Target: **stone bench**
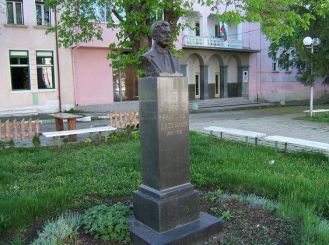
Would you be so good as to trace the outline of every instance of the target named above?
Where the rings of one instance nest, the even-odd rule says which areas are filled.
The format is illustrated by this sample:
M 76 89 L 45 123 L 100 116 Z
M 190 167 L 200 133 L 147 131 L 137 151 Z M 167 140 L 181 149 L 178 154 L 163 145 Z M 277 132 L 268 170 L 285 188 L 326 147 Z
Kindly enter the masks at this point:
M 315 141 L 312 141 L 301 139 L 289 137 L 281 136 L 273 135 L 275 136 L 268 136 L 263 139 L 265 140 L 275 142 L 275 146 L 276 148 L 278 147 L 278 143 L 283 143 L 285 147 L 284 146 L 285 152 L 287 149 L 287 145 L 290 144 L 298 146 L 316 149 L 322 151 L 329 152 L 329 144 Z
M 93 133 L 104 132 L 108 132 L 117 130 L 118 129 L 110 126 L 104 126 L 102 127 L 98 127 L 83 129 L 69 130 L 61 131 L 47 132 L 43 132 L 42 135 L 48 138 L 54 138 L 62 136 L 76 135 L 80 134 Z
M 315 109 L 317 110 L 312 110 L 313 115 L 314 114 L 321 113 L 329 113 L 329 109 Z M 309 115 L 310 114 L 310 110 L 306 110 L 303 112 L 307 114 L 305 115 Z
M 266 134 L 264 133 L 250 131 L 237 129 L 220 127 L 214 126 L 210 126 L 203 129 L 210 131 L 210 134 L 213 134 L 213 132 L 219 132 L 222 139 L 224 133 L 232 135 L 244 137 L 246 138 L 246 142 L 248 143 L 248 139 L 250 138 L 254 138 L 255 140 L 255 144 L 257 145 L 259 137 L 260 138 L 262 138 L 266 136 Z

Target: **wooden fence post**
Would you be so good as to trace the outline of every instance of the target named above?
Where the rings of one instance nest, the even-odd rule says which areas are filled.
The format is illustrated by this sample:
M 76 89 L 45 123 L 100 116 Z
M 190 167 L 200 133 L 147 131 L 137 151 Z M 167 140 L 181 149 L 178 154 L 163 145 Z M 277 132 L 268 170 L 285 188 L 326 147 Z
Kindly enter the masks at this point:
M 10 139 L 10 123 L 8 119 L 5 123 L 5 135 L 7 140 Z
M 118 128 L 120 126 L 119 123 L 118 119 L 119 115 L 118 113 L 115 113 L 115 124 L 116 126 L 114 127 Z
M 15 138 L 16 140 L 17 136 L 17 123 L 16 118 L 15 121 L 14 119 L 12 123 L 13 129 L 13 138 Z
M 113 120 L 113 116 L 111 111 L 109 114 L 110 124 L 110 126 L 114 127 Z
M 40 134 L 40 122 L 38 118 L 35 122 L 35 134 L 38 138 Z
M 1 121 L 0 122 L 0 141 L 2 138 L 2 131 L 3 125 Z
M 127 115 L 126 120 L 127 127 L 128 126 L 132 127 L 131 120 L 131 114 L 132 113 L 128 112 L 125 114 Z
M 24 117 L 20 123 L 20 133 L 21 139 L 22 141 L 25 137 L 25 124 Z
M 30 139 L 32 135 L 32 122 L 31 117 L 28 122 L 28 134 L 27 134 Z

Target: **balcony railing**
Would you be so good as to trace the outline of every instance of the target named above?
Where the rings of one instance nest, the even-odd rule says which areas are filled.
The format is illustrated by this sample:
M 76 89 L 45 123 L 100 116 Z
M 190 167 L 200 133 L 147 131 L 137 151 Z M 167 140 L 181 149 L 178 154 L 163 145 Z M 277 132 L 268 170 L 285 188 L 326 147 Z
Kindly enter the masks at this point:
M 230 39 L 230 37 L 227 41 L 223 41 L 225 40 L 221 38 L 208 37 L 190 36 L 184 36 L 183 39 L 183 46 L 188 47 L 195 47 L 214 48 L 224 48 L 241 49 L 243 48 L 243 44 L 241 40 L 234 39 Z

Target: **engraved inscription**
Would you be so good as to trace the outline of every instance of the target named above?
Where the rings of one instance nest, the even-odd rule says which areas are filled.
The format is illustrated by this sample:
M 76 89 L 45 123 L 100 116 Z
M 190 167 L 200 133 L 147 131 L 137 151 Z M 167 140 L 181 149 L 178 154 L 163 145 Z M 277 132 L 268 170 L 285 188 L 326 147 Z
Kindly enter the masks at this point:
M 179 135 L 183 134 L 184 128 L 185 130 L 188 126 L 188 113 L 169 112 L 165 113 L 164 113 L 159 116 L 161 133 L 163 133 L 167 136 L 174 135 Z

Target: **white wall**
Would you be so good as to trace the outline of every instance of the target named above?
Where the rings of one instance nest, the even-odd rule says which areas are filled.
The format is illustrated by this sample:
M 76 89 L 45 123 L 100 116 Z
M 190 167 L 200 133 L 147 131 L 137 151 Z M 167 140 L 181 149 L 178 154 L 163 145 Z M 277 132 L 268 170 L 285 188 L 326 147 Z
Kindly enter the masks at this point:
M 196 72 L 200 74 L 200 64 L 198 58 L 196 56 L 192 55 L 193 56 L 190 56 L 187 62 L 187 70 L 188 84 L 195 84 L 195 74 Z
M 228 81 L 226 82 L 231 83 L 237 83 L 238 81 L 238 64 L 235 58 L 233 57 L 231 57 L 228 63 Z
M 214 84 L 215 82 L 215 74 L 220 72 L 220 65 L 218 59 L 216 57 L 212 57 L 209 62 L 208 71 L 208 83 L 210 84 Z

